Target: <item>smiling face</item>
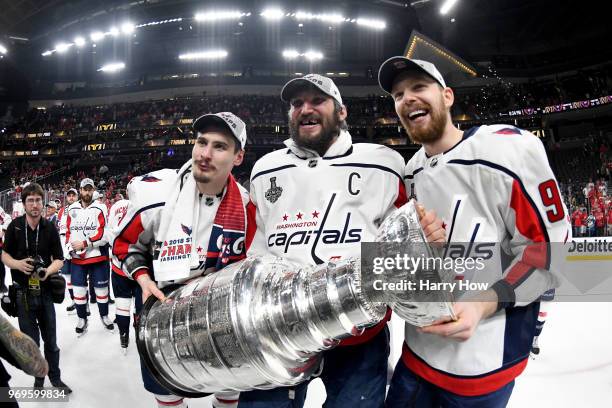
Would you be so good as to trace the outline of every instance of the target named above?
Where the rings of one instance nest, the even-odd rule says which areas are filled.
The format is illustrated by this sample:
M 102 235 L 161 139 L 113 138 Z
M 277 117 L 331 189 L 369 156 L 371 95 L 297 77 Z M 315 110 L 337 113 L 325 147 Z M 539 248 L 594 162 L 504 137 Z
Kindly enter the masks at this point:
M 293 96 L 290 101 L 289 120 L 289 129 L 292 138 L 298 146 L 317 151 L 322 156 L 339 135 L 341 128 L 341 123 L 345 120 L 347 115 L 346 108 L 342 105 L 339 110 L 334 104 L 334 99 L 327 95 L 315 89 L 304 89 Z
M 432 78 L 427 75 L 413 71 L 407 71 L 398 75 L 393 84 L 391 94 L 394 100 L 396 113 L 409 136 L 413 142 L 423 144 L 434 143 L 442 137 L 450 119 L 449 110 L 454 100 L 454 96 L 451 88 L 443 88 Z

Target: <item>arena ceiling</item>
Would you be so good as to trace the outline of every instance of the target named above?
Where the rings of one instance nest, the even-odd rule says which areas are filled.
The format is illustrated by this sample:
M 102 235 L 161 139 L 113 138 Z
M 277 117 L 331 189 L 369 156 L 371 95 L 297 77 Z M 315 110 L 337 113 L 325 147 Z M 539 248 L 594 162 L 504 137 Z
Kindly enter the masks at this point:
M 1 62 L 10 63 L 32 80 L 91 80 L 100 74 L 97 70 L 108 61 L 126 62 L 125 76 L 222 69 L 232 69 L 238 72 L 301 71 L 314 67 L 319 71 L 340 71 L 363 72 L 370 68 L 376 69 L 386 57 L 404 53 L 412 30 L 419 31 L 471 64 L 481 67 L 493 63 L 499 71 L 514 75 L 548 74 L 609 61 L 612 54 L 608 45 L 612 31 L 606 13 L 593 7 L 580 7 L 577 2 L 544 0 L 459 0 L 447 15 L 441 15 L 439 9 L 444 0 L 390 0 L 290 1 L 256 0 L 209 2 L 186 0 L 78 0 L 66 1 L 44 0 L 0 0 L 0 42 L 9 50 Z M 333 23 L 317 20 L 298 21 L 295 17 L 287 16 L 278 21 L 269 21 L 260 16 L 260 12 L 271 6 L 279 6 L 286 12 L 304 11 L 315 14 L 340 14 L 348 19 L 367 18 L 386 21 L 386 29 L 377 30 L 358 25 L 354 22 Z M 194 14 L 199 11 L 208 11 L 214 9 L 239 10 L 250 15 L 215 23 L 194 21 Z M 125 21 L 141 24 L 163 22 L 138 28 L 130 35 L 108 35 L 93 46 L 89 37 L 92 31 L 108 31 L 111 26 L 119 27 Z M 179 59 L 179 54 L 212 49 L 226 49 L 229 55 L 221 61 L 194 62 Z M 287 49 L 322 52 L 323 60 L 313 63 L 300 58 L 289 61 L 283 58 L 282 51 Z M 83 36 L 87 43 L 81 47 L 73 46 L 65 52 L 42 56 L 43 52 L 54 49 L 59 42 L 73 42 L 76 36 Z

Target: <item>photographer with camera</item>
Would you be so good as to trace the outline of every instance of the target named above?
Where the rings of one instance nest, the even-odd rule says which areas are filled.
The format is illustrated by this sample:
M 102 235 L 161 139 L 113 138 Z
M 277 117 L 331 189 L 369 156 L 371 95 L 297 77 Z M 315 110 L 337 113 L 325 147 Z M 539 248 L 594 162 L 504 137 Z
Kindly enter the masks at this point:
M 66 287 L 56 287 L 58 280 L 53 277 L 63 266 L 63 252 L 58 231 L 54 225 L 42 216 L 44 191 L 38 183 L 31 183 L 22 190 L 21 197 L 26 214 L 16 218 L 9 224 L 5 235 L 2 262 L 11 269 L 14 290 L 11 291 L 18 319 L 20 330 L 29 336 L 39 345 L 41 335 L 44 342 L 44 354 L 49 366 L 49 378 L 53 386 L 65 388 L 69 394 L 72 390 L 63 383 L 60 376 L 59 361 L 60 352 L 56 340 L 56 319 L 54 305 L 54 293 L 61 289 L 62 297 Z M 34 387 L 44 387 L 44 377 L 35 377 Z M 63 279 L 58 282 L 62 284 Z

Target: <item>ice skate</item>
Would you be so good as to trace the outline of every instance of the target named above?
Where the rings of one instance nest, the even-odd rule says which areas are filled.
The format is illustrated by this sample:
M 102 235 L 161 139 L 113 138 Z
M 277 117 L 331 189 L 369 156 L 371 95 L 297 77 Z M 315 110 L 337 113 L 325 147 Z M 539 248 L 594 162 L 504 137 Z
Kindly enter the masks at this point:
M 101 320 L 103 324 L 106 329 L 112 332 L 114 331 L 114 326 L 113 322 L 109 319 L 108 315 L 106 315 L 101 317 Z
M 77 337 L 80 337 L 84 335 L 87 331 L 88 327 L 88 323 L 87 319 L 79 318 L 77 325 L 75 329 L 76 333 L 77 333 Z
M 126 355 L 127 353 L 129 342 L 129 334 L 127 333 L 123 334 L 120 334 L 120 341 L 121 349 L 123 354 Z

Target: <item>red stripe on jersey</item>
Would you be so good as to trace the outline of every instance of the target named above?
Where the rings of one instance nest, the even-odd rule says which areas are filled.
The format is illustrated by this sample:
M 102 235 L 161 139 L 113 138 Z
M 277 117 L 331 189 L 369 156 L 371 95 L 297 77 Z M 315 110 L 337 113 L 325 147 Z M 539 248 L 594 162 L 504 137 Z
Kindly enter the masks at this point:
M 104 233 L 105 225 L 105 219 L 104 215 L 101 210 L 98 216 L 98 224 L 99 226 L 97 231 L 95 235 L 94 236 L 89 238 L 89 239 L 92 243 L 99 240 L 103 237 Z
M 407 203 L 408 199 L 407 198 L 407 194 L 405 185 L 401 179 L 399 183 L 398 195 L 396 201 L 395 199 L 394 205 L 397 209 L 398 208 Z
M 402 353 L 402 360 L 407 367 L 417 375 L 423 378 L 429 382 L 445 390 L 464 396 L 477 396 L 487 394 L 497 390 L 512 381 L 525 369 L 528 360 L 526 358 L 507 368 L 488 374 L 475 377 L 452 375 L 435 369 L 427 364 L 412 352 L 404 342 Z
M 99 299 L 108 299 L 108 295 L 104 296 L 100 296 L 96 295 L 96 298 Z
M 248 252 L 248 248 L 249 249 L 255 235 L 257 229 L 256 218 L 256 208 L 255 204 L 250 200 L 246 207 L 247 215 L 246 241 L 246 248 Z
M 118 259 L 123 261 L 129 253 L 129 246 L 135 244 L 137 241 L 139 236 L 144 230 L 142 223 L 141 214 L 136 215 L 116 238 L 113 245 L 113 253 Z
M 530 273 L 535 268 L 546 268 L 548 264 L 548 247 L 543 229 L 536 212 L 523 192 L 517 180 L 513 180 L 510 207 L 515 211 L 516 227 L 522 235 L 533 242 L 524 249 L 521 260 L 511 267 L 510 271 L 504 279 L 510 284 L 514 286 L 526 275 Z
M 119 268 L 112 264 L 111 267 L 112 271 L 117 274 L 121 276 L 126 277 L 125 273 Z
M 81 265 L 86 265 L 94 263 L 103 262 L 108 260 L 108 258 L 109 257 L 101 255 L 103 256 L 99 256 L 90 258 L 81 259 L 77 258 L 72 258 L 71 262 L 74 264 Z
M 79 297 L 75 295 L 74 298 L 76 300 L 85 300 L 87 299 L 86 295 L 85 297 Z
M 67 217 L 66 229 L 65 240 L 65 244 L 70 243 L 70 232 L 71 218 L 69 213 Z

